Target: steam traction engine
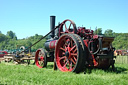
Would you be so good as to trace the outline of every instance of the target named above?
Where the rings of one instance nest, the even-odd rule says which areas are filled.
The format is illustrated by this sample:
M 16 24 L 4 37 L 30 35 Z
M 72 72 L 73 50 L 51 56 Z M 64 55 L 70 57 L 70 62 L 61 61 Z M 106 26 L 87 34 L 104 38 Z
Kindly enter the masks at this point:
M 46 67 L 47 66 L 47 62 L 54 62 L 59 70 L 63 72 L 71 71 L 72 72 L 77 72 L 75 73 L 81 72 L 84 68 L 89 67 L 95 67 L 104 69 L 108 69 L 110 66 L 114 67 L 114 62 L 115 64 L 114 57 L 116 57 L 112 54 L 114 54 L 114 49 L 112 46 L 112 41 L 115 39 L 112 37 L 106 37 L 99 35 L 94 35 L 93 30 L 87 29 L 84 27 L 79 27 L 77 28 L 75 23 L 72 21 L 68 19 L 63 21 L 63 22 L 56 27 L 58 29 L 55 29 L 55 16 L 51 16 L 50 18 L 51 34 L 51 39 L 47 40 L 45 43 L 45 49 L 41 48 L 36 51 L 35 57 L 35 61 L 36 65 L 40 68 Z

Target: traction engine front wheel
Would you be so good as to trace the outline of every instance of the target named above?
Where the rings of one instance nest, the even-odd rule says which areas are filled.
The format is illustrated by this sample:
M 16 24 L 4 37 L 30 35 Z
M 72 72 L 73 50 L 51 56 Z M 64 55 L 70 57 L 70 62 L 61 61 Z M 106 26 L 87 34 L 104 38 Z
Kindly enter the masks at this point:
M 65 72 L 69 71 L 70 72 L 74 72 L 78 73 L 78 72 L 82 71 L 83 67 L 82 63 L 83 64 L 85 62 L 83 58 L 83 52 L 81 44 L 77 41 L 79 41 L 74 35 L 70 34 L 63 34 L 59 39 L 57 42 L 55 50 L 55 54 L 56 64 L 59 70 L 63 72 Z
M 35 56 L 35 63 L 37 67 L 42 68 L 47 66 L 47 55 L 44 49 L 42 48 L 41 48 L 37 50 Z

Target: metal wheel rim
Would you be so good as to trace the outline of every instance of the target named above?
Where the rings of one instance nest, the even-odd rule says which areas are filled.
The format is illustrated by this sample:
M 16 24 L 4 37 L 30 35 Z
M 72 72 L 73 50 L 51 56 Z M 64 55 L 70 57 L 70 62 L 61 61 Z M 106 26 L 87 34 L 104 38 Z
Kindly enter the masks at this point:
M 76 25 L 74 22 L 68 19 L 66 20 L 64 20 L 61 24 L 59 30 L 59 36 L 63 35 L 61 34 L 70 33 L 76 33 L 77 30 Z M 66 22 L 70 22 L 70 24 L 67 28 Z M 74 31 L 70 32 L 70 30 L 69 30 L 71 26 L 73 27 L 72 30 Z M 62 30 L 65 29 L 65 31 Z
M 36 51 L 35 60 L 35 64 L 38 66 L 36 67 L 43 68 L 44 64 L 44 57 L 45 55 L 43 51 L 39 50 Z M 39 54 L 42 53 L 42 55 Z
M 68 36 L 65 36 L 61 37 L 61 38 L 58 43 L 62 43 L 57 45 L 59 46 L 56 47 L 56 62 L 59 69 L 64 72 L 69 71 L 73 71 L 76 65 L 78 58 L 78 52 L 77 51 L 78 49 L 76 44 L 72 38 L 73 37 Z

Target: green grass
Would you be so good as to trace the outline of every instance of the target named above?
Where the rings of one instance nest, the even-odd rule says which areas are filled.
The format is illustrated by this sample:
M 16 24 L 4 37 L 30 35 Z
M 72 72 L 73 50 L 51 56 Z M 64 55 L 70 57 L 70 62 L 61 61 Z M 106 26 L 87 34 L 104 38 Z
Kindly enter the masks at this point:
M 109 70 L 93 69 L 92 70 L 88 69 L 86 70 L 87 72 L 85 75 L 84 72 L 77 74 L 70 72 L 62 72 L 58 70 L 56 71 L 53 70 L 53 63 L 49 63 L 47 67 L 48 68 L 43 68 L 41 69 L 37 67 L 34 65 L 15 65 L 11 63 L 6 63 L 2 62 L 1 64 L 0 62 L 0 85 L 128 85 L 128 64 L 115 64 L 116 70 L 115 72 L 111 71 L 111 67 Z

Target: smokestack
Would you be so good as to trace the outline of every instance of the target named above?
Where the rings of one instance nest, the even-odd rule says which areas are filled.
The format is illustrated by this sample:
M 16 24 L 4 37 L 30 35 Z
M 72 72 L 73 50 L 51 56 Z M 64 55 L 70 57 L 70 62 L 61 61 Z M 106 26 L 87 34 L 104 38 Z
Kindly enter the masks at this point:
M 52 31 L 55 27 L 55 17 L 57 16 L 50 16 L 50 30 Z M 55 31 L 54 31 L 50 34 L 50 35 L 53 39 L 55 35 Z

